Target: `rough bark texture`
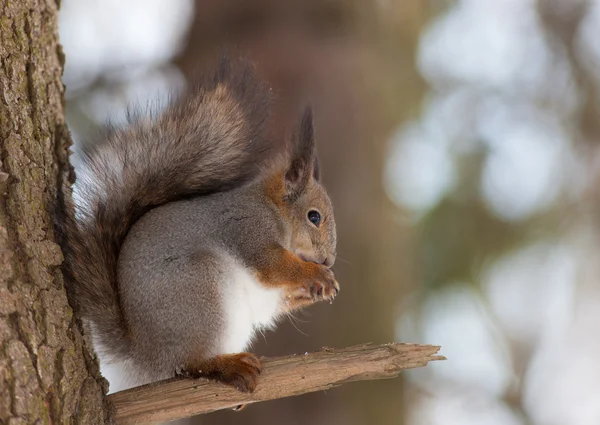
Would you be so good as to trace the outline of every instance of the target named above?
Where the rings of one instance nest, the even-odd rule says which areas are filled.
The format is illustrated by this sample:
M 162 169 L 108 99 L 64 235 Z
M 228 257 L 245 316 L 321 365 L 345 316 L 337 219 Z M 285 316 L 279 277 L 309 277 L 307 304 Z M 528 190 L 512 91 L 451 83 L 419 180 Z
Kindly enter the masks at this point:
M 252 393 L 243 393 L 231 387 L 204 379 L 196 380 L 167 380 L 113 394 L 108 397 L 114 403 L 116 422 L 120 425 L 169 421 L 248 404 L 319 391 L 324 391 L 348 382 L 363 380 L 385 379 L 397 377 L 401 370 L 426 366 L 429 361 L 444 360 L 444 356 L 437 356 L 438 346 L 393 343 L 379 346 L 367 345 L 355 346 L 339 350 L 327 348 L 317 352 L 276 358 L 261 358 L 263 368 L 256 391 Z
M 56 197 L 59 172 L 66 168 L 66 149 L 70 142 L 64 116 L 64 87 L 61 81 L 63 58 L 57 32 L 58 4 L 52 0 L 0 0 L 0 190 L 0 424 L 87 424 L 104 423 L 103 380 L 98 378 L 97 367 L 86 348 L 80 331 L 69 306 L 58 266 L 62 260 L 62 253 L 54 238 L 51 209 Z

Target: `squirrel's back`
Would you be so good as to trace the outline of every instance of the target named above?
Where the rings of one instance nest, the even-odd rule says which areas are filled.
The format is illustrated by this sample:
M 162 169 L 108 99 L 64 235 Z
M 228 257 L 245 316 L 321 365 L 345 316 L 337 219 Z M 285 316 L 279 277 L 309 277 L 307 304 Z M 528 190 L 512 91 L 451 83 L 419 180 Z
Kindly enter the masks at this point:
M 251 65 L 242 61 L 233 62 L 224 57 L 216 71 L 199 82 L 188 95 L 169 107 L 159 116 L 152 120 L 136 119 L 125 129 L 110 129 L 102 140 L 80 150 L 80 163 L 85 172 L 76 181 L 74 189 L 78 205 L 74 206 L 63 197 L 57 226 L 65 255 L 64 269 L 71 303 L 82 316 L 91 321 L 97 334 L 110 342 L 110 354 L 126 356 L 130 350 L 129 328 L 121 310 L 117 285 L 117 263 L 121 246 L 130 229 L 140 217 L 154 207 L 182 199 L 219 192 L 240 186 L 257 178 L 272 160 L 278 147 L 267 135 L 266 127 L 271 103 L 270 90 L 255 77 Z

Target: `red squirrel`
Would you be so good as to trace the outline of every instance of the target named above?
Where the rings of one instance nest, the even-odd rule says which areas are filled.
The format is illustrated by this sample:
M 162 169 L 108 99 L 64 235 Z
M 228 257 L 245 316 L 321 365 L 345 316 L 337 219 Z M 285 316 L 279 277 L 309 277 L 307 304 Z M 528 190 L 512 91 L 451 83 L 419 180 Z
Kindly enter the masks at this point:
M 277 153 L 274 145 L 282 143 L 269 137 L 265 129 L 272 104 L 270 89 L 260 81 L 249 62 L 224 59 L 216 70 L 156 118 L 133 120 L 127 128 L 109 130 L 102 140 L 82 149 L 74 191 L 74 205 L 64 198 L 58 226 L 65 255 L 64 271 L 70 300 L 79 316 L 91 327 L 95 347 L 101 358 L 122 363 L 131 385 L 138 385 L 181 374 L 192 377 L 207 377 L 249 392 L 254 391 L 261 368 L 259 358 L 246 351 L 257 331 L 274 327 L 278 319 L 293 311 L 336 296 L 340 288 L 331 269 L 336 257 L 336 229 L 332 204 L 320 180 L 310 106 L 301 114 L 283 155 Z

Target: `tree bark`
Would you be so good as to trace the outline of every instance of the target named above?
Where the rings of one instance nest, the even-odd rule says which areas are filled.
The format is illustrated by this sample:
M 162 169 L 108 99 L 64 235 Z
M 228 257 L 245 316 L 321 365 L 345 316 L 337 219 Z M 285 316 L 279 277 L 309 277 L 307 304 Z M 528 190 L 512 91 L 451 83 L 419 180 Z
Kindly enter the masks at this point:
M 101 424 L 105 419 L 103 400 L 105 382 L 99 375 L 96 362 L 86 347 L 79 327 L 68 304 L 60 269 L 62 254 L 53 232 L 52 207 L 55 203 L 57 189 L 62 184 L 60 177 L 68 170 L 67 151 L 70 141 L 64 115 L 64 87 L 61 81 L 64 58 L 58 40 L 58 3 L 52 0 L 0 0 L 0 185 L 1 189 L 0 202 L 0 424 Z

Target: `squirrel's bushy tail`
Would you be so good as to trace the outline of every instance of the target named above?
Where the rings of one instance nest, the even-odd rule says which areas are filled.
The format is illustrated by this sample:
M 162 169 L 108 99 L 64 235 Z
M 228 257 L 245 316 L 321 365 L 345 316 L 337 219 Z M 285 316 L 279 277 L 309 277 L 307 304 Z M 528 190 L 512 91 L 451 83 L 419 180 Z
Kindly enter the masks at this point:
M 224 57 L 217 70 L 203 80 L 186 96 L 154 120 L 136 119 L 127 129 L 113 129 L 99 142 L 81 150 L 80 155 L 82 174 L 77 178 L 74 188 L 77 211 L 63 199 L 58 227 L 65 255 L 65 274 L 71 302 L 81 315 L 92 322 L 95 334 L 110 355 L 126 355 L 129 351 L 128 327 L 120 308 L 117 281 L 117 263 L 120 248 L 130 228 L 143 214 L 153 207 L 184 198 L 226 190 L 240 185 L 256 177 L 273 156 L 275 146 L 265 132 L 270 104 L 269 89 L 254 77 L 252 66 L 245 62 L 232 62 Z

